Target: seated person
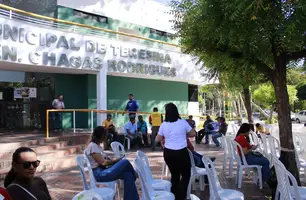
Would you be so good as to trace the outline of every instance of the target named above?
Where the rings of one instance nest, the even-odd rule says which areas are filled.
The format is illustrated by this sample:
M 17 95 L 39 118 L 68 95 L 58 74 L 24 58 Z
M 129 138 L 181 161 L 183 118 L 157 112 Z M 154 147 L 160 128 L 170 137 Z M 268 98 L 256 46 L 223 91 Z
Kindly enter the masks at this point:
M 268 159 L 263 156 L 260 156 L 253 154 L 253 150 L 254 150 L 259 146 L 255 145 L 256 146 L 250 145 L 250 144 L 247 139 L 248 135 L 249 137 L 249 132 L 251 129 L 250 124 L 245 123 L 243 124 L 242 124 L 239 130 L 235 139 L 235 141 L 241 145 L 243 152 L 241 152 L 238 150 L 239 155 L 241 155 L 241 153 L 244 153 L 246 160 L 246 162 L 250 165 L 261 165 L 262 167 L 261 172 L 262 170 L 262 176 L 263 182 L 266 182 L 268 180 L 269 176 L 269 170 L 270 172 L 269 163 Z
M 142 134 L 138 132 L 137 125 L 135 119 L 135 117 L 131 117 L 129 122 L 125 125 L 126 137 L 128 137 L 131 141 L 132 146 L 134 144 L 138 145 L 142 140 Z
M 203 144 L 209 144 L 209 135 L 211 135 L 217 133 L 219 130 L 219 123 L 217 122 L 213 122 L 213 121 L 209 123 L 205 126 L 205 143 Z M 217 119 L 218 121 L 218 118 Z
M 108 114 L 106 119 L 103 121 L 102 126 L 106 129 L 107 133 L 108 133 L 106 143 L 108 147 L 113 141 L 117 141 L 117 135 L 118 135 L 115 129 L 115 127 L 114 123 L 112 119 L 112 115 L 110 114 Z
M 268 135 L 270 135 L 270 131 L 264 126 L 258 123 L 256 125 L 256 134 L 258 134 L 262 133 Z
M 95 177 L 98 182 L 108 182 L 115 181 L 119 179 L 124 180 L 124 199 L 139 200 L 139 198 L 135 182 L 136 180 L 136 175 L 133 167 L 130 162 L 126 159 L 116 158 L 111 158 L 104 154 L 102 149 L 100 145 L 107 137 L 107 133 L 105 129 L 101 126 L 95 128 L 91 136 L 91 141 L 85 150 L 86 155 L 87 155 L 92 167 L 93 173 Z
M 196 124 L 194 120 L 193 121 L 193 116 L 191 115 L 188 116 L 190 117 L 186 120 L 191 127 L 191 128 L 195 129 L 196 128 Z
M 40 163 L 35 152 L 31 148 L 25 147 L 19 147 L 13 154 L 12 167 L 5 178 L 4 185 L 9 194 L 13 200 L 28 200 L 32 199 L 43 200 L 51 200 L 51 197 L 47 187 L 46 182 L 42 178 L 35 176 L 36 170 Z
M 220 145 L 218 139 L 220 136 L 221 138 L 223 134 L 225 137 L 227 130 L 228 126 L 225 121 L 225 118 L 223 117 L 218 117 L 217 119 L 219 127 L 219 130 L 215 133 L 212 135 L 212 139 L 216 145 L 216 147 L 219 147 Z
M 203 129 L 201 129 L 198 133 L 196 137 L 196 143 L 199 144 L 200 144 L 203 138 L 206 134 L 207 130 L 206 132 L 206 126 L 212 122 L 214 121 L 212 120 L 211 119 L 209 115 L 207 115 L 206 118 L 206 120 L 203 125 Z
M 143 141 L 145 146 L 149 146 L 148 143 L 148 134 L 147 123 L 143 120 L 143 116 L 141 115 L 139 115 L 138 118 L 137 126 L 137 130 L 139 134 L 142 134 Z

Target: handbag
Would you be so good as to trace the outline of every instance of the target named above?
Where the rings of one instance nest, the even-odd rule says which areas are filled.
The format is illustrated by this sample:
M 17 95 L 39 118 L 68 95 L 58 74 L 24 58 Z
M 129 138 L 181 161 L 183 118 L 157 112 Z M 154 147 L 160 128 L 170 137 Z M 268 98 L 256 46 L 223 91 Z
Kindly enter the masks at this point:
M 257 151 L 253 151 L 250 153 L 254 156 L 259 157 L 264 157 L 263 154 Z
M 16 186 L 22 189 L 23 190 L 30 196 L 35 200 L 38 200 L 33 194 L 26 189 L 20 185 L 15 183 L 13 183 L 8 186 L 8 187 L 12 186 Z

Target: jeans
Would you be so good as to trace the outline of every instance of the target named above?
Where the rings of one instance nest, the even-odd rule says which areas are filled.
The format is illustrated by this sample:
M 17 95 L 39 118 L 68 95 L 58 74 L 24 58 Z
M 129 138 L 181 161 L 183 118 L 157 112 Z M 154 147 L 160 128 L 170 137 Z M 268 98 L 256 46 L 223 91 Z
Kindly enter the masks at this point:
M 205 135 L 206 134 L 205 129 L 201 129 L 197 134 L 196 138 L 196 142 L 201 143 L 202 140 Z
M 204 168 L 204 163 L 202 162 L 202 158 L 203 156 L 198 153 L 194 151 L 191 153 L 193 153 L 194 163 L 195 161 L 195 166 L 202 168 Z
M 58 112 L 53 112 L 51 113 L 52 119 L 52 126 L 53 130 L 62 129 L 62 113 Z
M 155 139 L 159 130 L 159 126 L 152 126 L 151 142 L 151 143 L 153 151 L 154 149 L 155 151 L 156 146 L 156 142 Z
M 105 169 L 104 169 L 100 167 L 94 169 L 93 172 L 95 177 L 98 182 L 109 182 L 114 181 L 120 179 L 124 181 L 124 200 L 139 200 L 139 198 L 135 182 L 136 181 L 136 177 L 135 172 L 132 165 L 131 164 L 128 160 L 121 160 L 109 168 Z
M 167 165 L 171 173 L 171 182 L 172 184 L 171 191 L 175 196 L 175 200 L 185 200 L 187 195 L 187 190 L 189 183 L 191 175 L 191 163 L 189 155 L 189 154 L 186 147 L 180 150 L 173 150 L 165 148 L 164 149 L 164 158 Z
M 261 168 L 263 182 L 266 182 L 268 180 L 269 176 L 270 170 L 269 166 L 270 164 L 268 159 L 264 157 L 258 157 L 251 154 L 248 154 L 244 157 L 246 157 L 246 160 L 249 165 L 258 165 L 262 166 L 262 170 Z
M 212 138 L 213 142 L 217 145 L 215 146 L 220 146 L 219 141 L 218 142 L 217 138 L 222 137 L 222 133 L 216 133 L 212 135 Z

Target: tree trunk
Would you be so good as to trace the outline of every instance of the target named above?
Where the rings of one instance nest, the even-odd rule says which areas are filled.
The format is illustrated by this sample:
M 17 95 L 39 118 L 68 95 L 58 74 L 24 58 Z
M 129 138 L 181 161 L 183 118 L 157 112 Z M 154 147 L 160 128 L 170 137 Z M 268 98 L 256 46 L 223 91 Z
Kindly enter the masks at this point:
M 248 122 L 251 124 L 253 124 L 253 115 L 252 111 L 251 98 L 250 91 L 248 87 L 243 89 L 244 100 L 244 104 L 247 112 Z
M 275 71 L 272 78 L 272 83 L 274 87 L 276 98 L 276 106 L 278 113 L 279 135 L 281 148 L 281 152 L 280 159 L 285 166 L 292 174 L 296 179 L 298 184 L 300 185 L 299 173 L 297 167 L 295 157 L 293 138 L 292 131 L 292 125 L 290 113 L 290 108 L 289 97 L 287 89 L 286 70 L 286 65 L 287 63 L 285 57 L 282 55 L 275 58 Z
M 213 98 L 212 102 L 211 111 L 211 115 L 214 115 L 215 111 L 215 100 Z

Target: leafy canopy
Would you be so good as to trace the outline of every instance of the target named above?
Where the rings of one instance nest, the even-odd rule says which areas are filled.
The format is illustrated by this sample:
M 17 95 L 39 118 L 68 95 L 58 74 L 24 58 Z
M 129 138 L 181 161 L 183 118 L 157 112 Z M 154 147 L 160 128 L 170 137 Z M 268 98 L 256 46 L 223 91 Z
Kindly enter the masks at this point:
M 276 101 L 275 92 L 272 85 L 270 84 L 263 84 L 253 92 L 253 97 L 256 102 L 257 103 L 266 108 L 271 108 L 272 105 L 275 104 Z M 295 87 L 290 85 L 286 87 L 288 88 L 289 99 L 290 104 L 292 107 L 294 103 L 297 99 L 297 91 Z

